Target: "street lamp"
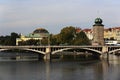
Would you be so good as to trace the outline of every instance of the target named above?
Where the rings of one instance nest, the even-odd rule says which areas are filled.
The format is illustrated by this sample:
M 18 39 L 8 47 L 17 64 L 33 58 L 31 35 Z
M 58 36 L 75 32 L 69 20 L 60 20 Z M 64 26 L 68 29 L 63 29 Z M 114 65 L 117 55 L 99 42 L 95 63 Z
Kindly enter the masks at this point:
M 50 46 L 50 34 L 48 32 L 48 46 Z

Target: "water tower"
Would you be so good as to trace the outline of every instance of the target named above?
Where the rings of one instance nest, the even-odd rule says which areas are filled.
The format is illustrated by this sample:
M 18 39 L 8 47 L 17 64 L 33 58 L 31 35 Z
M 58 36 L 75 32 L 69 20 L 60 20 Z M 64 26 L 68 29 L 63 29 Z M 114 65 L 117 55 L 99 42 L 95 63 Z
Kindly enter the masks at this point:
M 94 44 L 99 45 L 104 45 L 104 25 L 102 23 L 102 19 L 100 18 L 96 18 L 95 20 L 95 24 L 93 26 L 93 46 Z

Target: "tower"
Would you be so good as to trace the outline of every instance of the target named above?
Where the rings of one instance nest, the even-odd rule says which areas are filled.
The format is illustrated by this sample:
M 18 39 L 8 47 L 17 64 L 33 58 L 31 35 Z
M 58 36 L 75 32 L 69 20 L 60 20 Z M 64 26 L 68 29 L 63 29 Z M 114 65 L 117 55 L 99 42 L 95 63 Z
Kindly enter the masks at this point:
M 100 18 L 96 18 L 95 20 L 95 24 L 93 26 L 93 43 L 96 43 L 98 45 L 104 45 L 104 25 L 102 23 L 102 19 Z

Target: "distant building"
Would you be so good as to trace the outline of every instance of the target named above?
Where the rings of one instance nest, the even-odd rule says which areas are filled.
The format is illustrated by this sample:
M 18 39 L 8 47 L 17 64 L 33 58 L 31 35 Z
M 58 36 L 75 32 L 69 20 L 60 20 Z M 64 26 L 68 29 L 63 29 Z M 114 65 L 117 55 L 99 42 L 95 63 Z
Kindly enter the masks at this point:
M 110 39 L 115 40 L 120 40 L 120 27 L 116 27 L 112 28 L 109 28 L 104 30 L 104 38 L 107 39 L 112 40 Z
M 113 28 L 109 28 L 104 30 L 104 38 L 107 46 L 108 45 L 116 45 L 120 43 L 120 27 L 115 27 Z
M 76 27 L 76 28 L 76 33 L 81 33 L 79 32 L 83 29 Z
M 17 38 L 16 41 L 16 45 L 19 45 L 19 42 L 24 41 L 31 40 L 29 39 L 40 40 L 40 42 L 43 38 L 48 37 L 49 37 L 49 33 L 46 29 L 42 28 L 39 28 L 35 30 L 31 33 L 27 35 L 23 35 L 21 34 L 20 38 Z
M 112 44 L 110 45 L 116 44 L 120 44 L 120 27 L 114 27 L 112 28 L 105 28 L 104 31 L 104 40 L 105 42 L 104 43 L 108 45 Z M 93 40 L 93 30 L 91 29 L 84 29 L 83 31 L 86 33 L 87 37 L 91 40 Z
M 91 29 L 84 29 L 83 32 L 85 32 L 86 36 L 91 40 L 93 39 L 93 33 Z

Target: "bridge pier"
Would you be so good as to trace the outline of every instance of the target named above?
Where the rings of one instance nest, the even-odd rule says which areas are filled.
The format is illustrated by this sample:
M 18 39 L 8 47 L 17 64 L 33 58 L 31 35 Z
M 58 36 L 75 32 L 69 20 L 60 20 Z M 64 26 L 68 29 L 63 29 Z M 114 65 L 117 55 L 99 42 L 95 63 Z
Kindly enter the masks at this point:
M 44 60 L 46 61 L 50 61 L 51 59 L 51 53 L 46 53 L 44 56 Z
M 108 46 L 103 46 L 102 49 L 102 53 L 101 58 L 107 58 L 105 59 L 109 60 L 109 53 Z M 105 55 L 107 56 L 104 56 Z
M 44 56 L 44 60 L 47 61 L 51 61 L 51 49 L 52 48 L 48 47 L 46 49 L 46 54 Z
M 103 45 L 102 50 L 103 53 L 108 52 L 108 46 L 104 46 Z

